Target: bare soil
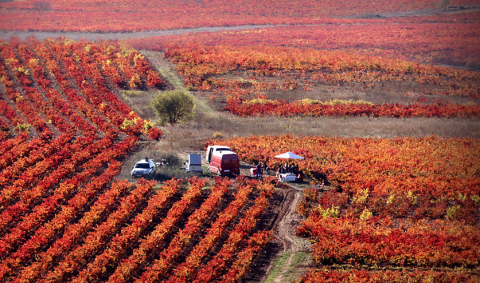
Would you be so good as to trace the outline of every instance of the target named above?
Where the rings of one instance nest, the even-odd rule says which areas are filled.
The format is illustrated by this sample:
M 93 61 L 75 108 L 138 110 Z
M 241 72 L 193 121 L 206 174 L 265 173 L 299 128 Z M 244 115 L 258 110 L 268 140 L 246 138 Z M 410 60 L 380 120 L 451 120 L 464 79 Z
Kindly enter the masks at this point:
M 12 36 L 15 36 L 24 41 L 26 37 L 35 35 L 40 41 L 48 38 L 67 37 L 73 40 L 77 40 L 84 39 L 93 41 L 110 40 L 120 40 L 132 38 L 154 37 L 185 34 L 193 32 L 212 32 L 233 30 L 250 29 L 269 27 L 271 25 L 246 25 L 244 26 L 222 27 L 183 28 L 185 29 L 151 31 L 124 33 L 105 33 L 83 32 L 49 32 L 27 31 L 0 31 L 0 38 L 7 40 Z
M 279 220 L 275 225 L 273 230 L 275 235 L 275 240 L 281 243 L 283 253 L 290 252 L 290 254 L 284 266 L 281 266 L 281 272 L 275 277 L 273 282 L 276 283 L 284 282 L 285 274 L 295 268 L 295 277 L 299 277 L 305 273 L 306 269 L 300 265 L 307 266 L 311 264 L 308 260 L 292 266 L 294 257 L 301 252 L 310 252 L 310 248 L 311 244 L 306 240 L 296 236 L 296 229 L 300 224 L 302 220 L 299 214 L 296 213 L 296 209 L 299 202 L 303 196 L 303 193 L 299 190 L 292 186 L 292 190 L 289 194 L 289 196 L 286 201 L 282 204 Z M 270 269 L 273 267 L 271 264 Z

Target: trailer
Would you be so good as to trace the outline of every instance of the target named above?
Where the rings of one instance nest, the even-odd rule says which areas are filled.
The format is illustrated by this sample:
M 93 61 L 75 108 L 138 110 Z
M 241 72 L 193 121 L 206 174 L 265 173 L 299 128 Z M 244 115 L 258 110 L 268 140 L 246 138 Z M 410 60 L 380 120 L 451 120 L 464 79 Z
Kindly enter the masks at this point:
M 185 163 L 185 168 L 186 172 L 192 172 L 199 173 L 203 173 L 203 170 L 201 166 L 201 155 L 199 154 L 189 154 L 188 159 Z

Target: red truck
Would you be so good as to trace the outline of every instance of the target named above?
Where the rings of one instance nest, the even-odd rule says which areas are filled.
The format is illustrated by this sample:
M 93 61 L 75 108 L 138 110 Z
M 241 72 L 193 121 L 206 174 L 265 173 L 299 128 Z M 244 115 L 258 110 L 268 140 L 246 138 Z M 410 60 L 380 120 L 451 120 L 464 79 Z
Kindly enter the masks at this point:
M 221 176 L 230 175 L 236 175 L 240 174 L 240 165 L 239 161 L 238 154 L 229 150 L 224 150 L 220 151 L 213 151 L 211 157 L 209 165 L 209 171 L 216 174 Z

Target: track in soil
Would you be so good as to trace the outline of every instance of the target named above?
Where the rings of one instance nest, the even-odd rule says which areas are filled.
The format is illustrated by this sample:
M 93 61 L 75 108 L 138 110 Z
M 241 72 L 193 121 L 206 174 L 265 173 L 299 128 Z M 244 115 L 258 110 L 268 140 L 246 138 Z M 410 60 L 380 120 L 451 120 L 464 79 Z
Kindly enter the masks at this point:
M 303 267 L 311 264 L 307 259 L 300 262 L 294 262 L 294 258 L 300 253 L 305 253 L 310 251 L 310 243 L 306 240 L 296 236 L 296 228 L 302 220 L 300 215 L 296 214 L 296 209 L 298 202 L 302 199 L 303 195 L 302 191 L 292 187 L 289 189 L 280 189 L 276 190 L 277 200 L 276 207 L 272 212 L 276 217 L 272 229 L 274 239 L 266 248 L 261 255 L 257 257 L 252 266 L 252 270 L 246 274 L 242 282 L 262 282 L 275 283 L 290 282 L 295 279 L 299 279 L 307 270 Z M 285 254 L 289 257 L 283 265 L 276 263 L 276 259 L 281 256 L 285 258 Z M 273 277 L 271 272 L 275 272 Z

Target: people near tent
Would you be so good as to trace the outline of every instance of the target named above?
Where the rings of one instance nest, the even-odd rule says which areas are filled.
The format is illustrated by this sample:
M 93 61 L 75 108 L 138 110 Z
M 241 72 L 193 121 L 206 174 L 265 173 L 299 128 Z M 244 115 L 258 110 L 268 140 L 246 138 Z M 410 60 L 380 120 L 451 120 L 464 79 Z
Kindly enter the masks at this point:
M 268 174 L 269 173 L 269 169 L 270 169 L 266 162 L 264 162 L 263 165 L 263 172 L 266 172 Z
M 304 177 L 303 171 L 302 170 L 298 170 L 298 166 L 297 168 L 297 172 L 296 174 L 295 172 L 297 181 L 302 182 Z
M 283 159 L 287 159 L 287 162 L 283 165 L 280 166 L 277 172 L 277 177 L 280 181 L 285 182 L 289 182 L 298 180 L 299 181 L 303 180 L 304 176 L 303 172 L 300 170 L 298 164 L 294 161 L 304 159 L 304 157 L 295 154 L 291 152 L 287 152 L 279 155 L 276 155 L 275 158 Z M 289 162 L 293 162 L 290 165 Z
M 262 177 L 262 166 L 261 162 L 258 162 L 258 164 L 256 166 L 257 177 Z
M 292 171 L 294 174 L 298 174 L 299 170 L 298 169 L 298 165 L 296 164 L 295 163 L 292 167 Z

